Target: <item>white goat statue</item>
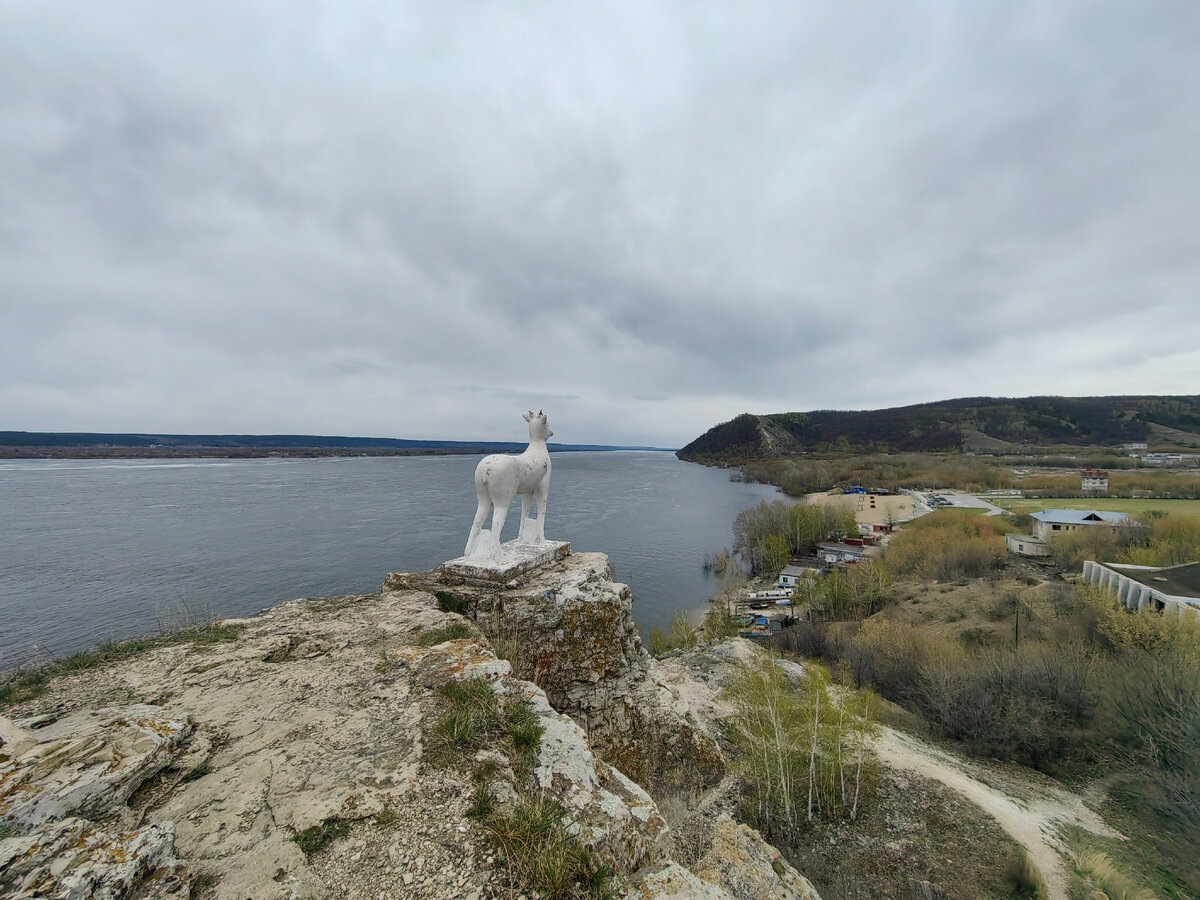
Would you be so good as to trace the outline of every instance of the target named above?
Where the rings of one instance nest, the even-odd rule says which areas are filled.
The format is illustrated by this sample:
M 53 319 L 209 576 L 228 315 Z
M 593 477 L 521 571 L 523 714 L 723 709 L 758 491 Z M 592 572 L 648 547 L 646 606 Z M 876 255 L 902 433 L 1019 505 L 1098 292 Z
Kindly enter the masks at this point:
M 523 498 L 518 542 L 536 544 L 545 542 L 544 529 L 547 499 L 551 475 L 551 463 L 546 441 L 553 435 L 544 412 L 523 414 L 529 426 L 530 443 L 524 452 L 516 456 L 500 454 L 486 456 L 478 465 L 474 474 L 478 505 L 464 554 L 465 558 L 472 561 L 494 560 L 500 557 L 500 536 L 511 502 L 518 493 Z M 528 517 L 533 497 L 539 505 L 536 521 Z M 491 531 L 482 530 L 489 510 L 493 511 Z

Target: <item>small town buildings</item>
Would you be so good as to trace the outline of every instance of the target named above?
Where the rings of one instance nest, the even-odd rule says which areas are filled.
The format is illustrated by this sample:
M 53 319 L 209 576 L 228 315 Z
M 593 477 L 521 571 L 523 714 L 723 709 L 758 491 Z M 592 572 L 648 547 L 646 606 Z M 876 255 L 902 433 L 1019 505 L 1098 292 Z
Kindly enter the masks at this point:
M 1200 561 L 1169 567 L 1151 567 L 1112 563 L 1102 563 L 1088 560 L 1084 563 L 1082 579 L 1086 583 L 1116 590 L 1119 601 L 1132 610 L 1152 609 L 1168 614 L 1200 614 Z
M 1084 493 L 1106 493 L 1108 490 L 1109 474 L 1106 470 L 1086 468 L 1082 472 L 1082 489 Z
M 1146 451 L 1148 447 L 1148 442 L 1128 442 L 1123 444 L 1122 445 L 1122 449 L 1126 451 Z
M 835 565 L 850 562 L 856 562 L 866 557 L 866 549 L 860 542 L 854 544 L 848 542 L 822 542 L 817 544 L 818 558 L 827 565 Z
M 784 589 L 790 588 L 794 589 L 801 580 L 814 577 L 820 572 L 820 562 L 815 559 L 811 561 L 794 561 L 779 572 L 778 587 Z
M 1008 534 L 1005 539 L 1009 551 L 1020 555 L 1032 557 L 1044 557 L 1050 555 L 1050 551 L 1044 540 L 1033 535 L 1025 534 Z
M 1186 465 L 1195 465 L 1200 458 L 1200 454 L 1188 453 L 1176 453 L 1154 452 L 1141 455 L 1140 462 L 1147 465 L 1157 465 L 1171 467 Z
M 1075 530 L 1082 527 L 1105 525 L 1112 527 L 1119 527 L 1133 524 L 1128 513 L 1087 510 L 1057 509 L 1046 509 L 1030 515 L 1034 522 L 1034 536 L 1044 540 L 1053 534 Z

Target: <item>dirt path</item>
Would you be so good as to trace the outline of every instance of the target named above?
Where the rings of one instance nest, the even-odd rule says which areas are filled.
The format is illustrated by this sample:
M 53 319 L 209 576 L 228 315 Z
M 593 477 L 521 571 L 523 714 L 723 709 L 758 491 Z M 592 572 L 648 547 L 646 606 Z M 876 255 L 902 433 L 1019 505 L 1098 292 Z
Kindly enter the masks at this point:
M 994 817 L 1011 836 L 1024 847 L 1043 876 L 1050 900 L 1068 900 L 1068 878 L 1062 854 L 1067 850 L 1058 835 L 1058 825 L 1064 823 L 1076 825 L 1098 835 L 1124 838 L 1112 829 L 1076 795 L 1062 789 L 1029 780 L 1017 780 L 1011 775 L 1002 776 L 989 772 L 988 776 L 997 786 L 983 782 L 969 774 L 973 767 L 970 763 L 890 728 L 882 727 L 876 743 L 876 750 L 882 762 L 895 768 L 913 772 L 938 781 L 967 798 Z

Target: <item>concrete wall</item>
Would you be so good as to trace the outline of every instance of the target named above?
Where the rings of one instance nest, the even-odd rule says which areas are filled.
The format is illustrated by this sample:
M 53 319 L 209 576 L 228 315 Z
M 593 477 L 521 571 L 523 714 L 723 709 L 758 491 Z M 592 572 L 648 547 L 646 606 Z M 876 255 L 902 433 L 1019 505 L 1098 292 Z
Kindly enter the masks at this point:
M 1128 609 L 1135 610 L 1152 609 L 1175 615 L 1200 614 L 1200 598 L 1191 598 L 1169 595 L 1141 583 L 1123 572 L 1090 560 L 1084 563 L 1082 580 L 1086 583 L 1114 591 L 1119 599 Z M 1156 571 L 1156 567 L 1128 566 L 1127 569 L 1148 573 Z

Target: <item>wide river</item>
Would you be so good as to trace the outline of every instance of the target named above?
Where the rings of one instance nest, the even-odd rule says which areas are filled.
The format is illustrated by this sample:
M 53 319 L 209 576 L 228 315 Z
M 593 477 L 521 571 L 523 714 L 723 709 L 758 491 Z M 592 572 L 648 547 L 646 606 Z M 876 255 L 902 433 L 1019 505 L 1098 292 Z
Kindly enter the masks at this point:
M 422 571 L 461 554 L 475 507 L 473 476 L 478 456 L 309 459 L 0 461 L 0 670 L 57 657 L 109 640 L 143 635 L 190 620 L 248 615 L 288 599 L 377 591 L 387 571 Z M 674 609 L 701 607 L 715 587 L 702 568 L 704 552 L 731 545 L 731 520 L 744 508 L 778 495 L 772 487 L 728 481 L 728 472 L 683 462 L 663 452 L 581 452 L 554 454 L 546 537 L 571 541 L 574 550 L 607 552 L 619 579 L 633 588 L 635 617 L 642 628 L 667 625 Z M 505 540 L 516 537 L 519 501 L 515 503 L 504 532 Z

